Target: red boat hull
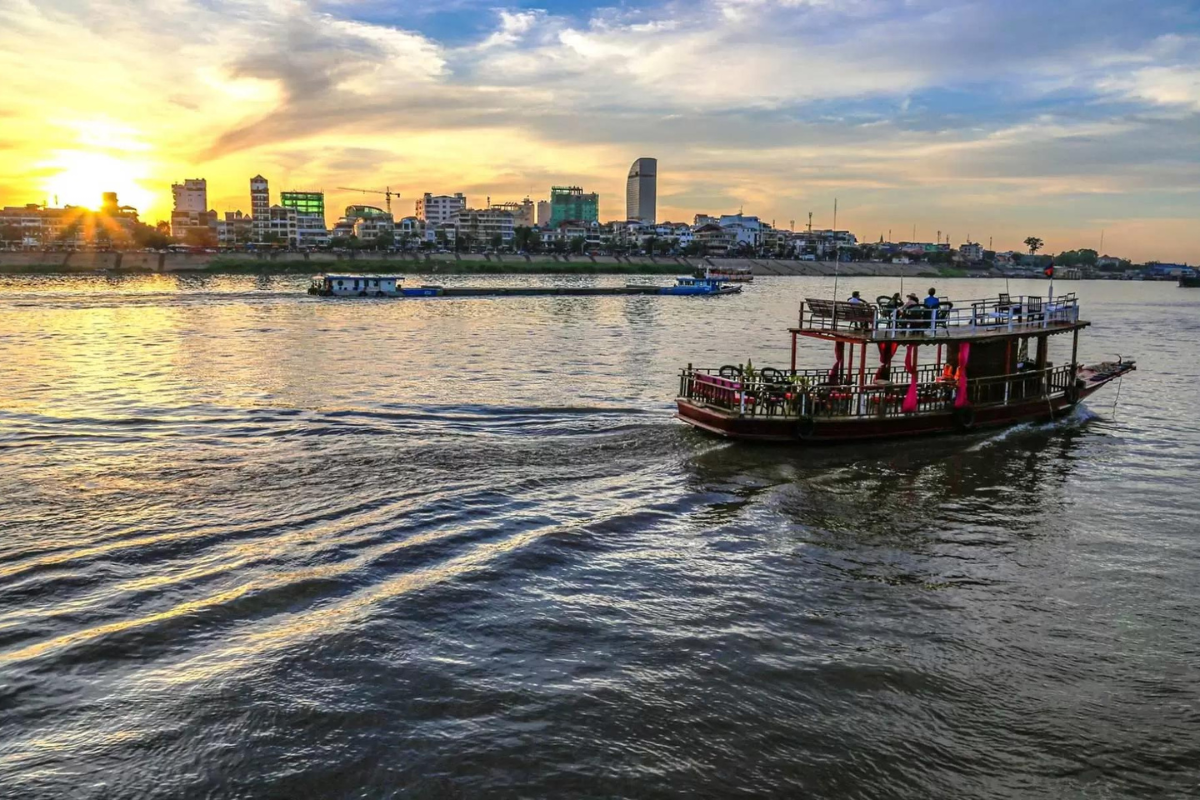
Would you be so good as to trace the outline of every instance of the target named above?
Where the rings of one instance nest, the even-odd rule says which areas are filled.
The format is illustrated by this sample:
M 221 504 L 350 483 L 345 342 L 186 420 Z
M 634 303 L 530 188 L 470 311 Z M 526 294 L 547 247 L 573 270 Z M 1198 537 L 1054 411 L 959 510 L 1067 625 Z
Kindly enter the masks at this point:
M 969 432 L 1051 420 L 1064 416 L 1075 405 L 1118 376 L 1085 384 L 1074 401 L 1063 394 L 1019 403 L 974 407 L 969 414 L 952 410 L 897 416 L 875 417 L 841 417 L 815 418 L 743 416 L 677 397 L 678 419 L 703 431 L 727 438 L 751 441 L 778 442 L 835 443 L 914 436 Z

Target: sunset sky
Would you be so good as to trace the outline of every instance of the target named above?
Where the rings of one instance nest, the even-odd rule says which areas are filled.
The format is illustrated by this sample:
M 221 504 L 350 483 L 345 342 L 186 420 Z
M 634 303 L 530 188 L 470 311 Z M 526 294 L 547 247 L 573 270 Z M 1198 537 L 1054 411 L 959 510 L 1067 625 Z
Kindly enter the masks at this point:
M 0 205 L 47 201 L 96 205 L 101 190 L 114 189 L 149 222 L 169 217 L 171 181 L 207 177 L 212 208 L 249 211 L 248 178 L 261 172 L 279 189 L 325 190 L 331 223 L 344 204 L 384 200 L 337 190 L 339 186 L 398 189 L 397 215 L 410 213 L 417 194 L 465 192 L 472 203 L 546 196 L 550 184 L 578 184 L 600 193 L 602 219 L 623 217 L 624 174 L 639 155 L 659 158 L 659 220 L 690 221 L 695 212 L 755 214 L 778 225 L 831 224 L 834 196 L 839 200 L 838 225 L 866 238 L 933 239 L 937 230 L 1007 250 L 1036 234 L 1050 251 L 1091 246 L 1131 258 L 1200 262 L 1200 3 L 1114 0 L 706 0 L 607 4 L 576 0 L 445 0 L 435 3 L 187 0 L 111 2 L 1 0 L 0 5 Z

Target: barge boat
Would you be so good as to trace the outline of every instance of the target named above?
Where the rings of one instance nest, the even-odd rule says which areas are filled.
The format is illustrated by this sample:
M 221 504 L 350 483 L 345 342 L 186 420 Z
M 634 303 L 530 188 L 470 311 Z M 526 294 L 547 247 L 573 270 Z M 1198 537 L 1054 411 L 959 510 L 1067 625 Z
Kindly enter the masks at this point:
M 523 296 L 595 296 L 640 295 L 715 296 L 740 293 L 742 287 L 704 278 L 679 277 L 674 284 L 665 286 L 654 284 L 629 284 L 623 287 L 487 287 L 445 287 L 437 285 L 425 285 L 417 287 L 404 287 L 402 277 L 391 275 L 328 274 L 314 277 L 308 289 L 309 294 L 324 297 L 361 297 L 394 298 Z
M 752 363 L 710 369 L 688 366 L 680 372 L 676 418 L 703 431 L 732 439 L 804 443 L 841 442 L 969 431 L 1058 418 L 1105 385 L 1136 369 L 1135 364 L 1118 356 L 1118 361 L 1084 365 L 1077 363 L 1079 335 L 1090 323 L 1081 319 L 1078 301 L 1074 293 L 1055 297 L 1000 297 L 956 305 L 943 301 L 939 308 L 896 309 L 888 306 L 809 298 L 801 305 L 797 326 L 788 329 L 791 337 L 791 363 L 789 369 L 755 368 Z M 797 368 L 797 344 L 801 337 L 833 345 L 833 366 L 813 369 Z M 1069 352 L 1057 366 L 1051 359 L 1051 339 L 1059 350 L 1069 343 Z

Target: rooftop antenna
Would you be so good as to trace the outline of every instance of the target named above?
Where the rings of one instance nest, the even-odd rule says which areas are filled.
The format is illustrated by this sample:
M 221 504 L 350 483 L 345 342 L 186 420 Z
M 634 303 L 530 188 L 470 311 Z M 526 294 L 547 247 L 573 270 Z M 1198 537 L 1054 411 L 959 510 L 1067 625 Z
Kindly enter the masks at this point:
M 811 236 L 812 230 L 812 220 L 813 212 L 808 212 L 808 218 L 807 231 Z
M 1102 227 L 1100 238 L 1100 255 L 1104 255 L 1104 237 L 1105 231 Z
M 838 202 L 836 196 L 834 200 L 833 223 L 833 230 L 836 231 L 837 229 L 837 218 Z

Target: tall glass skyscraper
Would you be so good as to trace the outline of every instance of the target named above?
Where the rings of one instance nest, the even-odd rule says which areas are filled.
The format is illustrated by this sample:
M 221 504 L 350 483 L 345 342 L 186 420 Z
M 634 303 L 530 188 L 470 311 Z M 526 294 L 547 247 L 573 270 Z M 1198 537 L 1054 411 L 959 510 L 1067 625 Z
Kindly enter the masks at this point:
M 627 202 L 627 219 L 652 224 L 656 222 L 656 191 L 657 159 L 643 157 L 633 162 L 628 175 L 626 192 Z

